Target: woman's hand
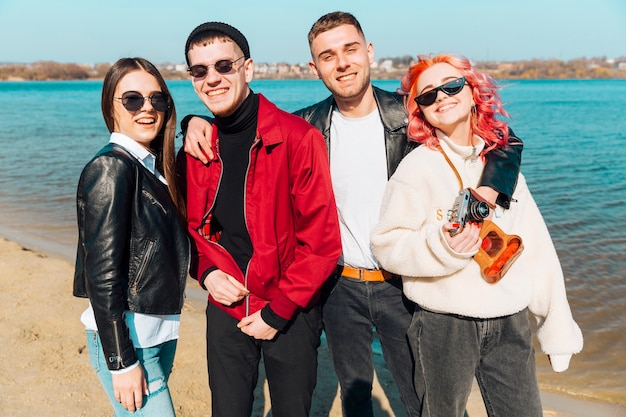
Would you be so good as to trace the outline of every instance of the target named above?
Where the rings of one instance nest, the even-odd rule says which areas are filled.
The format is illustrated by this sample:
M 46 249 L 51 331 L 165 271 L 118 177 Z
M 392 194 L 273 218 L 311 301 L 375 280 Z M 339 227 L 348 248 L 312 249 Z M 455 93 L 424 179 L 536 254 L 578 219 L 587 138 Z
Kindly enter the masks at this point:
M 469 253 L 478 251 L 482 243 L 482 239 L 480 236 L 480 231 L 481 223 L 468 222 L 461 231 L 453 236 L 450 235 L 450 230 L 458 229 L 459 225 L 458 223 L 447 223 L 442 226 L 443 234 L 444 238 L 452 250 L 459 253 Z
M 134 412 L 142 407 L 143 403 L 143 396 L 148 394 L 148 385 L 144 375 L 143 369 L 141 365 L 139 365 L 127 372 L 119 374 L 112 374 L 112 380 L 115 398 L 125 409 L 131 412 Z

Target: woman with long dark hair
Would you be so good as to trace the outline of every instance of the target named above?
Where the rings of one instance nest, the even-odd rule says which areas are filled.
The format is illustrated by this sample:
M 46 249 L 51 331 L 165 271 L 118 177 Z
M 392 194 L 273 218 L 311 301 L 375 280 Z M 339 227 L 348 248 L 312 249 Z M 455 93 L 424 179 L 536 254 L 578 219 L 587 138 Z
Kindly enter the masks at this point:
M 175 147 L 176 111 L 166 84 L 156 67 L 143 58 L 124 58 L 117 61 L 106 74 L 102 90 L 102 111 L 111 139 L 83 169 L 77 190 L 78 244 L 73 292 L 76 297 L 89 297 L 89 305 L 80 318 L 86 327 L 90 360 L 113 407 L 116 416 L 175 416 L 167 381 L 174 361 L 190 251 L 186 230 L 182 222 L 184 209 L 175 174 Z

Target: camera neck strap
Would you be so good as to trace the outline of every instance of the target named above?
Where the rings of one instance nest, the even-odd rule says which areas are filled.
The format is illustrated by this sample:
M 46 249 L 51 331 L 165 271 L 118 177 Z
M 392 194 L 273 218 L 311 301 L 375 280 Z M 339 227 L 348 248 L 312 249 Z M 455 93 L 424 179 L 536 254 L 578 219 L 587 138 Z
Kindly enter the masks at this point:
M 452 169 L 456 176 L 459 182 L 460 188 L 463 191 L 464 187 L 462 179 L 458 171 L 443 149 L 441 145 L 437 145 L 437 149 L 441 152 L 445 159 Z
M 460 187 L 460 191 L 464 189 L 463 181 L 458 171 L 441 146 L 442 145 L 437 145 L 437 149 L 441 152 L 445 159 L 452 169 L 456 176 L 459 182 Z M 472 191 L 474 195 L 475 195 L 478 200 L 483 201 L 487 203 L 491 209 L 495 209 L 496 207 L 495 205 L 485 200 L 482 196 L 478 195 L 478 193 L 473 190 Z

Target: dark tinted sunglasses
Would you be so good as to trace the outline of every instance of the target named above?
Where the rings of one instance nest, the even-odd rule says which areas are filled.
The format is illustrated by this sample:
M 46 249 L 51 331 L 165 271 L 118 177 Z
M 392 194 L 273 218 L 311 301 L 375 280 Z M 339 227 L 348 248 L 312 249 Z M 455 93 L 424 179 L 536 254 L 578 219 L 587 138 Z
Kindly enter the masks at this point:
M 233 61 L 227 60 L 218 60 L 215 64 L 205 65 L 194 65 L 188 68 L 188 72 L 194 77 L 199 78 L 205 77 L 208 72 L 208 67 L 214 67 L 217 72 L 221 74 L 225 74 L 231 71 L 234 63 L 246 57 L 243 56 Z
M 145 100 L 148 99 L 155 110 L 159 112 L 164 112 L 168 110 L 169 106 L 169 98 L 168 94 L 162 92 L 153 94 L 150 96 L 145 97 L 140 93 L 136 91 L 127 91 L 122 94 L 122 97 L 114 97 L 114 99 L 121 100 L 122 104 L 127 110 L 132 112 L 140 110 L 143 106 Z
M 437 87 L 431 90 L 416 97 L 415 98 L 416 104 L 424 106 L 429 106 L 435 102 L 437 98 L 438 92 L 441 91 L 449 96 L 455 95 L 461 92 L 465 85 L 466 80 L 465 77 L 460 77 Z

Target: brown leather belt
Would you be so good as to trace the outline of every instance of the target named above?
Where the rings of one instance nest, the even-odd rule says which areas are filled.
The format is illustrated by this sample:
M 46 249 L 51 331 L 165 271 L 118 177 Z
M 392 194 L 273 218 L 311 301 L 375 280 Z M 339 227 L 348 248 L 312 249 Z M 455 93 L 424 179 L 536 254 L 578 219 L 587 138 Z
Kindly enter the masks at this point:
M 342 276 L 363 281 L 372 282 L 382 282 L 391 278 L 392 278 L 392 273 L 382 270 L 373 270 L 354 268 L 348 266 L 338 265 L 336 271 L 336 273 Z

